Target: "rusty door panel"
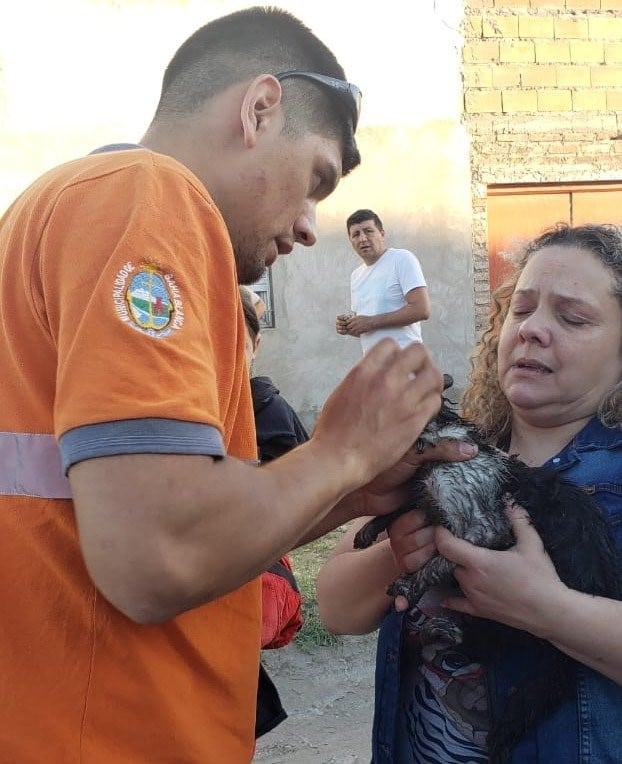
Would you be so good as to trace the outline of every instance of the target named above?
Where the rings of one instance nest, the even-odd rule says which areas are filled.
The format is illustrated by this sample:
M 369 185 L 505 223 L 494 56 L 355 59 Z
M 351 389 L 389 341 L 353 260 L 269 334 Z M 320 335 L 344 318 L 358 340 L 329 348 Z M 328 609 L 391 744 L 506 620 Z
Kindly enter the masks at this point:
M 544 229 L 558 222 L 570 222 L 570 192 L 552 193 L 517 193 L 498 195 L 489 195 L 487 200 L 489 277 L 491 292 L 497 287 L 512 270 L 512 262 L 507 256 L 517 251 L 523 243 L 534 237 Z
M 581 225 L 587 223 L 612 223 L 622 225 L 622 188 L 614 188 L 605 190 L 583 191 L 574 191 L 572 195 L 572 219 L 573 225 Z
M 495 289 L 512 270 L 512 263 L 506 254 L 515 252 L 522 243 L 538 235 L 542 230 L 559 222 L 567 222 L 573 225 L 581 225 L 587 223 L 613 223 L 622 226 L 622 183 L 615 180 L 589 183 L 524 185 L 526 186 L 490 186 L 487 199 L 489 278 L 491 291 Z

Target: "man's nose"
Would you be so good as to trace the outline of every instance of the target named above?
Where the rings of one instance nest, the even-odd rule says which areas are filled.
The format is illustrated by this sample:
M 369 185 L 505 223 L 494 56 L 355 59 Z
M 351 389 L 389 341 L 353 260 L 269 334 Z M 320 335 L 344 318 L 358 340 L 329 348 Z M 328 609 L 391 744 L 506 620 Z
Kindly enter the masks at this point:
M 316 221 L 316 213 L 315 204 L 310 202 L 306 202 L 303 210 L 294 223 L 294 237 L 296 242 L 305 246 L 312 246 L 317 242 Z

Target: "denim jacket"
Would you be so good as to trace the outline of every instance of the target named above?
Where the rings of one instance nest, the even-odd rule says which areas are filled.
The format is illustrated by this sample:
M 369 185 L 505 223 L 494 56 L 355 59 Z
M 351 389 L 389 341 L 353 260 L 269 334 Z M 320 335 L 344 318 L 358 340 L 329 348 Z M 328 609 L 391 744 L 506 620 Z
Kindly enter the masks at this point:
M 511 754 L 508 764 L 613 764 L 622 761 L 622 687 L 580 663 L 576 697 L 564 703 L 550 716 L 523 737 Z M 547 462 L 545 466 L 555 469 L 567 480 L 585 488 L 592 494 L 610 520 L 618 547 L 622 547 L 622 429 L 607 429 L 594 417 L 561 452 Z M 394 742 L 398 709 L 401 646 L 403 634 L 404 614 L 391 609 L 380 627 L 377 652 L 375 709 L 372 744 L 373 764 L 400 764 L 394 758 Z M 487 666 L 487 681 L 491 715 L 497 714 L 502 706 L 506 691 L 522 676 L 522 668 L 533 661 L 533 654 L 525 650 L 519 655 L 505 656 L 497 663 Z

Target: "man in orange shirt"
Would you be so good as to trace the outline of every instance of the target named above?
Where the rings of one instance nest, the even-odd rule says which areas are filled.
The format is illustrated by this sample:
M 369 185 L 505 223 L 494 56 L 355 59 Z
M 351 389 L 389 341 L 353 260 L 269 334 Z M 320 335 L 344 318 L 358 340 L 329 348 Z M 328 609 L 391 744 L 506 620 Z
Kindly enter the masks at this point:
M 253 749 L 260 634 L 260 574 L 285 552 L 357 516 L 388 512 L 404 499 L 401 482 L 413 472 L 416 458 L 407 450 L 440 403 L 441 378 L 422 345 L 402 350 L 388 340 L 371 350 L 329 398 L 310 442 L 258 470 L 253 415 L 245 358 L 245 330 L 237 283 L 253 283 L 278 255 L 315 242 L 315 207 L 360 160 L 354 139 L 360 95 L 329 50 L 293 16 L 278 10 L 253 8 L 216 20 L 201 28 L 180 47 L 167 68 L 157 112 L 140 144 L 111 146 L 46 173 L 15 201 L 0 222 L 0 368 L 0 511 L 2 643 L 0 653 L 0 761 L 23 764 L 139 764 L 156 761 L 231 764 L 250 761 Z

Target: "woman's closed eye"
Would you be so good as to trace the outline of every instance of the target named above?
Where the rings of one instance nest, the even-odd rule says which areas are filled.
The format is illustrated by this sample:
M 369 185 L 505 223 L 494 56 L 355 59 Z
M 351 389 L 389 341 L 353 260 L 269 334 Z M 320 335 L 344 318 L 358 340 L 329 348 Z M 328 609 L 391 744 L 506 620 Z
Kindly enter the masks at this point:
M 562 314 L 561 318 L 563 322 L 575 326 L 582 326 L 590 323 L 589 320 L 584 317 L 576 315 L 570 314 Z

